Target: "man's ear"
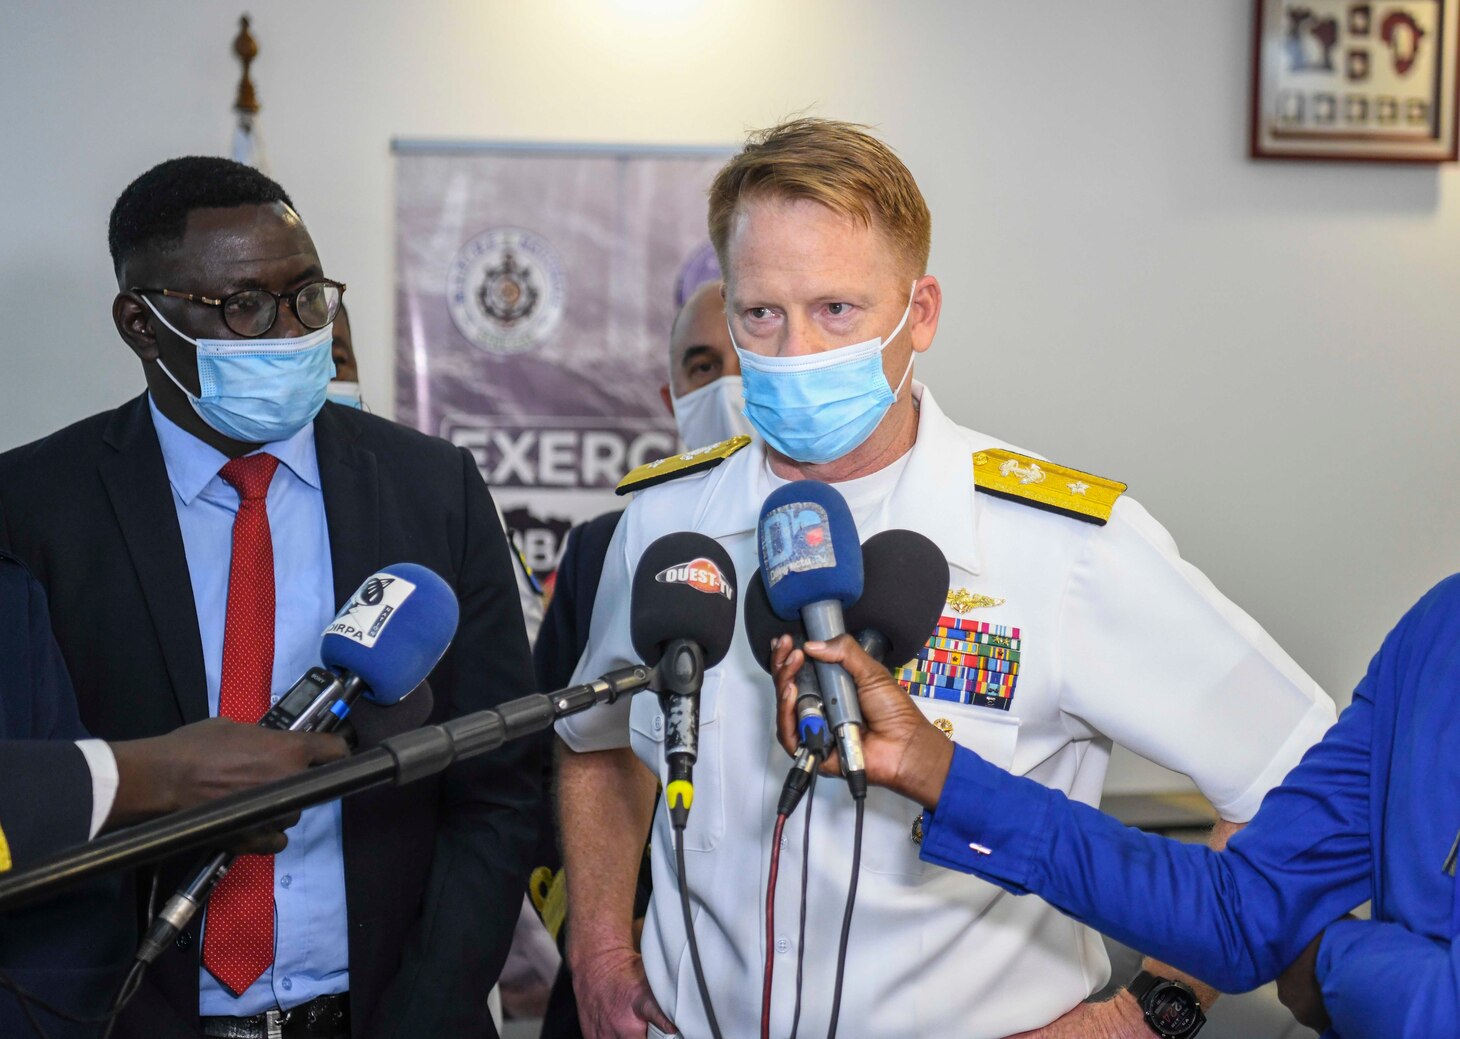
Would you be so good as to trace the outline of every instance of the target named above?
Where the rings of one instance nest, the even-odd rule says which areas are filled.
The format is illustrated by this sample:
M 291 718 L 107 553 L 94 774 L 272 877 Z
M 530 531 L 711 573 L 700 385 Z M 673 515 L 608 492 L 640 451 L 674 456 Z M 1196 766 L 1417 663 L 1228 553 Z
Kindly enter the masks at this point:
M 123 291 L 118 293 L 113 302 L 112 309 L 114 323 L 120 335 L 141 361 L 155 361 L 159 355 L 158 342 L 151 323 L 152 313 L 137 294 Z
M 941 287 L 935 276 L 925 275 L 919 281 L 912 298 L 909 328 L 913 351 L 920 353 L 926 351 L 932 344 L 938 326 L 942 303 Z
M 660 385 L 660 396 L 664 403 L 667 410 L 671 416 L 676 412 L 673 405 L 673 400 L 668 383 Z

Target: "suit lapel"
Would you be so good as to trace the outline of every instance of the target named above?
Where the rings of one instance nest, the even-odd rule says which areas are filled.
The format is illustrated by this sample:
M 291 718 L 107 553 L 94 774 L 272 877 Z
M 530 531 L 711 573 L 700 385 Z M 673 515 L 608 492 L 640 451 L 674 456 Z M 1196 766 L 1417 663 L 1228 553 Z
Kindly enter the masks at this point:
M 121 530 L 159 642 L 176 701 L 185 724 L 208 718 L 207 688 L 200 637 L 185 550 L 160 447 L 145 394 L 117 410 L 103 438 L 115 451 L 100 463 L 100 475 Z
M 315 421 L 315 439 L 330 547 L 336 608 L 340 608 L 371 572 L 387 561 L 380 559 L 379 532 L 379 494 L 376 455 L 355 445 L 358 432 L 340 416 L 341 406 L 327 403 Z M 347 908 L 352 918 L 372 908 L 364 905 L 368 889 L 365 873 L 375 866 L 371 856 L 372 798 L 358 797 L 342 801 L 342 826 Z M 359 927 L 350 927 L 351 962 L 358 962 L 363 951 L 356 943 L 365 936 Z
M 379 529 L 379 494 L 376 455 L 356 445 L 357 433 L 341 418 L 339 405 L 327 404 L 315 422 L 316 446 L 330 547 L 336 608 L 340 607 L 371 572 L 388 561 L 380 558 Z

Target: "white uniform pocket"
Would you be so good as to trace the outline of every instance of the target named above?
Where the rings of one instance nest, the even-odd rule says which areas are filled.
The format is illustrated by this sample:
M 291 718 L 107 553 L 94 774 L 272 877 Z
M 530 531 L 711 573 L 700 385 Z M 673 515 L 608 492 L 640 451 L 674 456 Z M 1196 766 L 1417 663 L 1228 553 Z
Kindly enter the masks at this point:
M 647 1039 L 681 1039 L 678 1033 L 671 1034 L 663 1031 L 650 1022 L 647 1025 Z
M 723 799 L 722 760 L 718 719 L 718 695 L 723 676 L 718 669 L 706 674 L 700 695 L 698 753 L 693 773 L 694 795 L 685 835 L 685 851 L 710 851 L 719 843 L 725 831 L 725 808 Z M 665 722 L 657 694 L 642 692 L 633 697 L 630 713 L 630 740 L 633 751 L 648 768 L 658 776 L 662 785 L 667 779 L 667 765 L 664 754 Z
M 863 866 L 874 873 L 913 878 L 922 876 L 928 867 L 919 857 L 921 829 L 914 826 L 921 818 L 921 806 L 883 788 L 873 786 L 868 793 L 863 848 Z M 973 751 L 985 760 L 1007 771 L 1012 766 L 1021 720 L 994 709 L 923 697 L 912 697 L 913 701 L 930 721 L 957 743 Z

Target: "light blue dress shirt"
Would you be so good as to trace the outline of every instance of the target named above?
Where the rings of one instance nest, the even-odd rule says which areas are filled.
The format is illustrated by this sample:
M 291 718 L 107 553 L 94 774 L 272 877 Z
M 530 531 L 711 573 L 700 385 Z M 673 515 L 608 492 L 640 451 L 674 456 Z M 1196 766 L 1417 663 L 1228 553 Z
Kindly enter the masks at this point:
M 238 999 L 204 969 L 200 970 L 200 1012 L 205 1016 L 250 1016 L 273 1008 L 287 1009 L 320 996 L 348 991 L 348 937 L 340 802 L 304 811 L 299 823 L 288 831 L 289 846 L 275 857 L 275 963 Z M 281 460 L 266 497 L 275 563 L 276 608 L 272 695 L 275 700 L 311 667 L 320 665 L 321 634 L 335 613 L 331 555 L 312 424 L 287 440 L 265 445 L 261 450 Z M 233 522 L 239 505 L 238 493 L 217 474 L 228 458 L 169 421 L 148 398 L 161 446 L 188 562 L 202 646 L 210 715 L 218 713 Z

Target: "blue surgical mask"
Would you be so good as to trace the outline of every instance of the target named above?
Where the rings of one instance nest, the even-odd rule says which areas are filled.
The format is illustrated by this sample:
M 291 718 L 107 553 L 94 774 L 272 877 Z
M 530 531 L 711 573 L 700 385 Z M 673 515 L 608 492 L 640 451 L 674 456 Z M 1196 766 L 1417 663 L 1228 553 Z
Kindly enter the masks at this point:
M 200 394 L 195 396 L 158 360 L 159 367 L 187 396 L 195 412 L 213 429 L 232 439 L 250 443 L 268 443 L 287 439 L 312 422 L 323 406 L 335 368 L 332 355 L 333 328 L 329 325 L 296 338 L 247 339 L 193 339 L 180 332 L 143 296 L 159 320 L 175 334 L 196 347 Z
M 842 457 L 865 442 L 885 416 L 912 370 L 912 356 L 896 388 L 891 387 L 883 370 L 881 354 L 901 331 L 910 315 L 912 292 L 907 307 L 896 328 L 887 337 L 809 355 L 770 358 L 736 348 L 742 371 L 746 416 L 768 445 L 792 460 L 818 465 Z
M 327 390 L 327 399 L 331 402 L 347 407 L 360 410 L 365 410 L 359 381 L 335 379 L 329 382 Z

